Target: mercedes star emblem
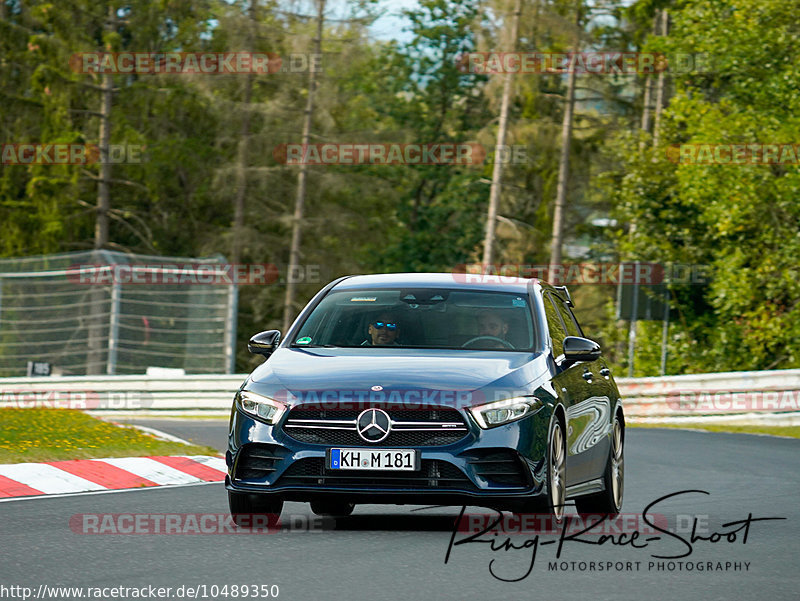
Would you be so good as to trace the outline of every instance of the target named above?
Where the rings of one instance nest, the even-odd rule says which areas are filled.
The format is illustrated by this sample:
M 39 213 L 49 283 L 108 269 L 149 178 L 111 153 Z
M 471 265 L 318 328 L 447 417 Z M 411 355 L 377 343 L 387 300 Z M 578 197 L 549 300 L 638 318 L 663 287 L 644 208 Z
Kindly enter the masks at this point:
M 380 409 L 366 409 L 358 416 L 357 423 L 357 431 L 360 437 L 366 441 L 372 443 L 376 443 L 382 441 L 389 435 L 391 428 L 391 421 L 388 414 L 384 411 Z

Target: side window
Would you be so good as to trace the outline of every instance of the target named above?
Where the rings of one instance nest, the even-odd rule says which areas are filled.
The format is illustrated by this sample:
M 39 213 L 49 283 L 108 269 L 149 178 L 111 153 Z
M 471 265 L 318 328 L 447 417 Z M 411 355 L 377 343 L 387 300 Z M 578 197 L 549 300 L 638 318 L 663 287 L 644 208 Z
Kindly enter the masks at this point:
M 560 311 L 561 316 L 566 327 L 567 335 L 572 336 L 583 336 L 582 332 L 573 313 L 563 300 L 557 297 L 554 300 Z
M 547 291 L 543 296 L 543 301 L 548 327 L 550 337 L 552 341 L 554 359 L 563 354 L 563 339 L 568 335 L 563 320 L 555 303 L 560 303 Z

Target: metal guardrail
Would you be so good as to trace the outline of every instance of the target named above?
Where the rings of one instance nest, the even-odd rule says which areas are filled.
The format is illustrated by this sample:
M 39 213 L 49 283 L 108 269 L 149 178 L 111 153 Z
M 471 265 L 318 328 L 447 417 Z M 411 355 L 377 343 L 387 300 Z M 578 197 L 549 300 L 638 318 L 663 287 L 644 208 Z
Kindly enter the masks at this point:
M 727 416 L 751 414 L 780 414 L 800 411 L 800 369 L 767 371 L 731 372 L 643 378 L 618 378 L 617 383 L 625 403 L 626 416 L 634 417 L 674 417 Z
M 46 406 L 117 412 L 212 413 L 220 414 L 230 409 L 233 396 L 246 377 L 246 373 L 229 375 L 141 376 L 81 376 L 29 378 L 21 377 L 0 379 L 0 407 L 19 407 Z M 760 414 L 786 414 L 800 411 L 800 369 L 789 370 L 717 373 L 645 378 L 619 378 L 617 381 L 629 418 L 721 416 Z
M 75 376 L 30 378 L 22 377 L 0 379 L 0 407 L 55 407 L 122 412 L 160 411 L 199 412 L 229 410 L 235 393 L 246 378 L 246 374 L 227 375 L 143 376 Z

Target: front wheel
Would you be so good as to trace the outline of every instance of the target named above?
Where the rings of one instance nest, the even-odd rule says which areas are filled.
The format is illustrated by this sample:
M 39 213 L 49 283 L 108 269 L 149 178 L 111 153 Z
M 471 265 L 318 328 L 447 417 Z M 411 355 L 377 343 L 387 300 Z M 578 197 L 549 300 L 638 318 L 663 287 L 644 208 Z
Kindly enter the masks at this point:
M 546 479 L 547 477 L 546 487 L 547 493 L 546 497 L 538 497 L 526 503 L 521 513 L 545 513 L 552 516 L 556 523 L 560 523 L 564 520 L 566 497 L 566 441 L 562 426 L 558 419 L 554 419 L 548 445 Z
M 566 494 L 566 440 L 560 422 L 556 420 L 551 434 L 548 467 L 548 490 L 549 510 L 559 524 L 563 519 L 565 510 Z
M 605 515 L 610 518 L 616 516 L 621 509 L 624 489 L 624 429 L 618 415 L 614 419 L 610 451 L 603 478 L 605 487 L 603 492 L 576 498 L 576 508 L 579 514 L 586 515 Z
M 263 526 L 275 526 L 277 522 L 283 507 L 283 500 L 276 497 L 228 491 L 228 497 L 230 512 L 233 519 L 237 526 L 244 528 L 252 527 L 259 523 Z

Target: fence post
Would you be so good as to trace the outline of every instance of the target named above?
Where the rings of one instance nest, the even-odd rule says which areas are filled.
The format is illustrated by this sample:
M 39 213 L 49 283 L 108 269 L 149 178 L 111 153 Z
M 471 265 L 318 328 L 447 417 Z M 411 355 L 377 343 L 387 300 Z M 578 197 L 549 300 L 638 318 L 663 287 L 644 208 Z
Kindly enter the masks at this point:
M 235 367 L 238 305 L 238 289 L 237 284 L 234 280 L 230 286 L 228 292 L 227 313 L 225 327 L 225 354 L 226 374 L 230 374 L 234 373 Z
M 115 375 L 117 359 L 119 335 L 119 323 L 121 292 L 121 283 L 115 279 L 112 288 L 109 322 L 108 353 L 106 372 L 109 375 Z
M 668 349 L 668 336 L 670 317 L 670 309 L 669 305 L 670 299 L 670 295 L 669 284 L 665 284 L 664 303 L 665 304 L 664 309 L 662 329 L 662 342 L 661 357 L 660 372 L 662 376 L 666 376 L 666 369 Z
M 634 377 L 634 370 L 635 350 L 637 334 L 638 312 L 639 279 L 638 260 L 634 264 L 634 278 L 632 304 L 632 312 L 629 332 L 628 349 L 628 377 Z

